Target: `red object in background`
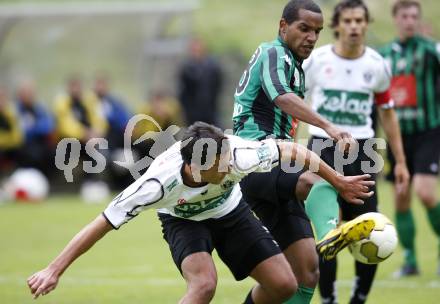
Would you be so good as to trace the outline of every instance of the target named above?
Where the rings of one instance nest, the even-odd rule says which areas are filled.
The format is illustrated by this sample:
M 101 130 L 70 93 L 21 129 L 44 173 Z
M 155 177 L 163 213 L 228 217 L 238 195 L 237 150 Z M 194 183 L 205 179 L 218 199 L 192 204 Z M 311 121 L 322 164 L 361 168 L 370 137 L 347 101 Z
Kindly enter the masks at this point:
M 413 107 L 417 106 L 417 89 L 416 76 L 412 75 L 402 75 L 393 77 L 391 83 L 390 91 L 391 97 L 394 101 L 396 107 Z
M 27 193 L 24 189 L 16 189 L 15 194 L 15 199 L 18 201 L 30 201 L 30 200 Z

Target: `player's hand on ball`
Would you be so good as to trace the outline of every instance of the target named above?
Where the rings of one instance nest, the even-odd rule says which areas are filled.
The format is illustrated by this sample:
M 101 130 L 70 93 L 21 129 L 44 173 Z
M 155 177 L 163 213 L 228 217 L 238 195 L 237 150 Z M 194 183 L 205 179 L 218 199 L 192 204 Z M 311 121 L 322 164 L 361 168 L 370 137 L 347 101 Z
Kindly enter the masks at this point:
M 59 277 L 54 271 L 48 268 L 46 268 L 34 274 L 28 278 L 27 283 L 35 300 L 37 298 L 41 295 L 45 295 L 55 289 L 58 283 Z
M 373 195 L 374 191 L 370 191 L 370 187 L 374 186 L 375 182 L 371 180 L 368 180 L 372 177 L 368 174 L 356 176 L 340 176 L 340 182 L 337 189 L 339 193 L 343 199 L 350 203 L 357 204 L 364 204 L 363 200 Z

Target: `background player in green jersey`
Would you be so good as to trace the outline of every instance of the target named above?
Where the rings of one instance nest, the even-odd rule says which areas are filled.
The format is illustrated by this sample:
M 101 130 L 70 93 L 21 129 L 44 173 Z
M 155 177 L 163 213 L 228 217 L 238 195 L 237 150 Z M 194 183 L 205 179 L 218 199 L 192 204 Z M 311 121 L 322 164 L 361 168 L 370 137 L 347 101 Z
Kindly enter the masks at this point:
M 393 77 L 391 89 L 391 93 L 396 105 L 396 110 L 399 118 L 408 168 L 412 177 L 412 184 L 414 191 L 425 207 L 429 221 L 435 233 L 440 237 L 440 206 L 436 193 L 437 177 L 439 170 L 440 142 L 440 45 L 418 34 L 418 29 L 420 28 L 421 6 L 417 1 L 402 0 L 395 3 L 392 10 L 393 15 L 398 34 L 398 38 L 390 43 L 381 50 L 382 55 L 390 62 Z M 405 250 L 405 262 L 402 268 L 396 272 L 396 276 L 414 275 L 419 273 L 417 264 L 414 240 L 415 236 L 415 228 L 414 219 L 410 208 L 411 204 L 411 187 L 408 191 L 401 193 L 395 191 L 396 223 L 400 241 Z M 392 167 L 395 163 L 394 158 L 389 154 Z M 440 276 L 440 268 L 437 271 Z
M 342 131 L 310 108 L 303 100 L 305 88 L 304 75 L 301 64 L 311 53 L 323 27 L 323 17 L 319 6 L 310 0 L 290 0 L 285 7 L 279 25 L 279 35 L 274 41 L 261 44 L 254 53 L 236 89 L 233 119 L 235 135 L 250 139 L 259 140 L 269 137 L 288 140 L 292 138 L 298 119 L 323 129 L 332 139 L 346 143 L 352 143 L 353 139 L 348 132 Z M 243 196 L 263 223 L 270 231 L 287 258 L 299 283 L 299 290 L 288 303 L 309 303 L 319 278 L 318 257 L 316 253 L 314 237 L 310 222 L 305 212 L 303 203 L 314 183 L 318 178 L 310 172 L 287 170 L 281 164 L 270 172 L 259 175 L 251 174 L 241 182 Z M 345 224 L 354 226 L 358 237 L 365 237 L 375 223 L 350 222 Z M 328 200 L 337 200 L 337 192 L 330 192 L 323 204 Z M 345 245 L 344 233 L 337 232 L 341 239 L 337 251 Z M 245 303 L 253 303 L 249 296 Z M 335 242 L 325 247 L 330 248 Z

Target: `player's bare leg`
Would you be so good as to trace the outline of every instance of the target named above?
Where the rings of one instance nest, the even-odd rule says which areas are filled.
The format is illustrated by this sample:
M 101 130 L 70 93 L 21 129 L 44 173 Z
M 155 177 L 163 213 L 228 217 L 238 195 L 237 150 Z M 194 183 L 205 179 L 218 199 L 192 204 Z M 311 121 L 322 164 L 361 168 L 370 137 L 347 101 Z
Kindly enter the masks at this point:
M 297 241 L 288 246 L 283 252 L 287 259 L 298 281 L 298 291 L 287 303 L 309 303 L 312 297 L 319 280 L 319 267 L 318 258 L 315 241 L 313 238 L 305 238 Z M 314 173 L 306 171 L 299 178 L 295 190 L 295 196 L 300 200 L 305 200 L 314 184 L 315 183 L 322 179 Z
M 434 175 L 426 174 L 415 174 L 413 180 L 413 184 L 414 190 L 417 196 L 421 201 L 426 208 L 431 209 L 436 207 L 438 203 L 436 192 L 436 188 L 438 177 Z
M 287 248 L 283 251 L 294 273 L 297 278 L 299 284 L 304 287 L 311 288 L 315 288 L 318 283 L 319 279 L 319 263 L 318 256 L 316 252 L 316 246 L 314 238 L 306 238 L 297 241 L 292 244 Z
M 282 303 L 287 300 L 296 292 L 298 287 L 296 279 L 290 268 L 288 263 L 283 254 L 278 254 L 265 260 L 256 266 L 249 275 L 259 283 L 252 289 L 252 299 L 247 298 L 247 302 L 258 304 L 269 304 Z
M 187 283 L 187 290 L 184 296 L 179 302 L 179 304 L 202 304 L 209 303 L 214 296 L 217 282 L 217 275 L 215 266 L 212 258 L 210 254 L 206 252 L 199 252 L 187 256 L 183 261 L 181 267 L 183 275 Z

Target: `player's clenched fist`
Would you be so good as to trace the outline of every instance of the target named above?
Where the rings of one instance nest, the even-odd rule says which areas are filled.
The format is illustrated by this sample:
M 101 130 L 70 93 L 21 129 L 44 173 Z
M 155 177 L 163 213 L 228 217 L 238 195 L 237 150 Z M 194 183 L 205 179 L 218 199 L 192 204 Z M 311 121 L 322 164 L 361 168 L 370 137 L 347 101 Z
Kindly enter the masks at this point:
M 58 283 L 59 277 L 54 271 L 48 268 L 46 268 L 34 274 L 28 278 L 27 283 L 35 299 L 41 295 L 45 295 L 54 289 L 55 289 Z

